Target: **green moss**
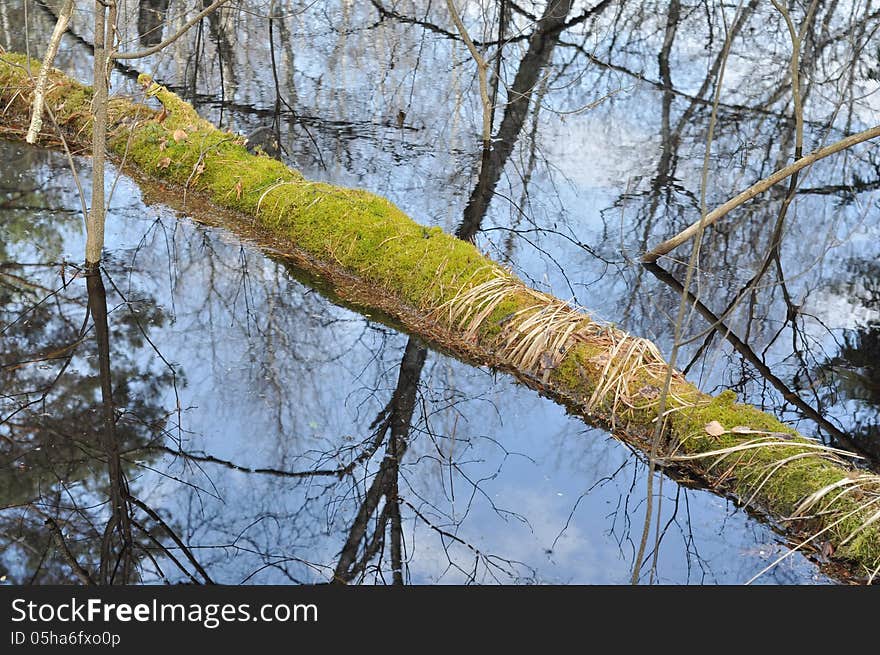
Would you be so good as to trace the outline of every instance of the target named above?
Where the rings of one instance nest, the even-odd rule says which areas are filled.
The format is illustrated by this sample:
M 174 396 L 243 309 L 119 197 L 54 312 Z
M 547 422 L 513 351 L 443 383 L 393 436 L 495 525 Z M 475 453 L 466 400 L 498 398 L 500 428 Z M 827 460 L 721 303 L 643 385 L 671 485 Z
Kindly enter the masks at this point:
M 596 384 L 599 379 L 600 367 L 596 360 L 604 354 L 604 349 L 600 346 L 586 342 L 582 342 L 571 348 L 562 360 L 551 373 L 551 380 L 557 388 L 568 390 L 578 402 L 585 403 L 592 395 L 596 388 Z
M 35 76 L 41 67 L 41 62 L 35 59 L 29 58 L 25 54 L 10 52 L 0 54 L 0 82 L 7 85 L 12 84 L 18 84 L 23 80 L 27 79 L 28 75 L 27 71 L 30 69 L 30 73 Z
M 672 429 L 681 450 L 689 454 L 707 453 L 741 446 L 757 439 L 774 441 L 779 444 L 739 452 L 726 456 L 722 462 L 718 456 L 708 456 L 702 463 L 705 470 L 717 469 L 716 475 L 723 471 L 726 485 L 730 487 L 742 498 L 752 498 L 773 515 L 785 517 L 792 515 L 799 504 L 810 495 L 852 474 L 850 470 L 819 455 L 814 449 L 804 448 L 801 444 L 815 444 L 773 417 L 749 405 L 735 403 L 733 392 L 725 392 L 705 404 L 673 414 L 671 418 Z M 864 522 L 867 513 L 858 506 L 858 494 L 837 498 L 836 494 L 830 494 L 826 505 L 819 506 L 828 513 L 801 521 L 803 529 L 815 533 L 825 529 L 824 538 L 839 546 L 836 557 L 871 563 L 875 566 L 880 562 L 880 534 L 876 525 L 870 526 L 843 546 L 839 543 Z M 728 432 L 714 437 L 705 430 L 710 421 L 718 421 Z M 759 433 L 729 432 L 736 427 L 747 428 Z M 842 517 L 852 512 L 852 517 L 835 524 Z

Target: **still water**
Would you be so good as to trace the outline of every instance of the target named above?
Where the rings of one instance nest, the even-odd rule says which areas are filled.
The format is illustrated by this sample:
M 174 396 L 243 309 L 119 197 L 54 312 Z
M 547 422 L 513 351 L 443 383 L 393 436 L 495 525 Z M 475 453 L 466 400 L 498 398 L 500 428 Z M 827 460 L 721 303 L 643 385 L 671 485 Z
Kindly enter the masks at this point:
M 297 274 L 223 230 L 168 209 L 121 176 L 112 196 L 104 261 L 119 457 L 135 506 L 131 529 L 136 581 L 210 580 L 227 583 L 372 582 L 449 583 L 627 583 L 643 520 L 646 467 L 627 447 L 510 380 L 428 350 L 422 366 L 417 343 L 364 315 L 339 306 L 297 280 Z M 718 110 L 705 203 L 710 209 L 791 159 L 795 132 L 787 78 L 788 34 L 769 9 L 750 2 L 738 17 L 665 3 L 629 3 L 565 28 L 545 62 L 530 56 L 513 16 L 504 50 L 495 151 L 510 154 L 480 171 L 479 98 L 468 52 L 448 34 L 443 9 L 399 2 L 397 19 L 366 3 L 241 2 L 174 47 L 136 64 L 196 102 L 205 116 L 235 131 L 277 123 L 286 161 L 309 176 L 384 194 L 418 221 L 455 231 L 467 216 L 478 226 L 477 245 L 534 285 L 581 304 L 670 352 L 678 295 L 636 263 L 641 252 L 700 217 L 703 162 L 714 87 L 706 81 L 724 41 L 723 21 L 737 26 Z M 752 350 L 750 358 L 692 317 L 679 364 L 706 391 L 728 388 L 829 443 L 845 438 L 869 454 L 878 452 L 878 291 L 875 151 L 868 146 L 812 167 L 785 214 L 780 211 L 786 191 L 771 192 L 707 235 L 695 288 L 717 314 L 742 295 L 725 323 Z M 76 275 L 84 247 L 80 199 L 64 155 L 0 141 L 0 324 L 3 572 L 8 583 L 77 581 L 45 521 L 60 525 L 72 557 L 96 572 L 108 556 L 108 453 L 101 443 L 100 381 L 84 281 Z M 720 496 L 663 478 L 654 581 L 677 584 L 742 583 L 788 550 L 779 535 Z M 878 100 L 867 45 L 878 19 L 836 6 L 815 16 L 805 68 L 804 152 L 868 125 Z M 25 4 L 11 1 L 0 9 L 0 43 L 10 49 L 40 51 L 54 20 L 42 4 L 27 3 L 27 33 L 9 26 L 25 23 Z M 55 64 L 85 81 L 90 77 L 88 14 L 81 12 Z M 757 580 L 768 584 L 828 582 L 817 565 L 795 552 Z M 512 85 L 531 74 L 536 81 L 528 111 L 518 119 Z M 473 5 L 467 24 L 489 42 L 494 33 Z M 131 50 L 146 43 L 133 18 L 122 36 Z M 137 93 L 125 70 L 115 71 L 114 91 Z M 664 264 L 681 280 L 686 247 Z M 87 160 L 77 161 L 88 198 Z M 799 404 L 784 400 L 781 388 L 797 392 Z

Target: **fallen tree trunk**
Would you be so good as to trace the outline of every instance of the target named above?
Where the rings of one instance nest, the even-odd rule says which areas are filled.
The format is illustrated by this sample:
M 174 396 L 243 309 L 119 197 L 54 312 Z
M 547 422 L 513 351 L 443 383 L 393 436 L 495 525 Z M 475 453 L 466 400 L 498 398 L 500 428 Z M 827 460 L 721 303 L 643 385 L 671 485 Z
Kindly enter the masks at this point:
M 161 102 L 161 110 L 121 98 L 110 99 L 108 146 L 117 163 L 136 178 L 170 186 L 172 207 L 188 203 L 222 217 L 222 224 L 274 255 L 293 262 L 343 301 L 382 312 L 402 327 L 466 361 L 502 370 L 642 451 L 650 451 L 655 420 L 662 420 L 665 436 L 660 465 L 685 470 L 719 493 L 729 494 L 768 518 L 807 549 L 821 545 L 858 575 L 872 580 L 880 565 L 880 477 L 853 468 L 845 452 L 826 448 L 750 405 L 738 404 L 732 391 L 707 396 L 676 372 L 669 389 L 664 417 L 657 416 L 667 365 L 654 344 L 592 319 L 586 311 L 528 287 L 471 245 L 435 227 L 421 227 L 387 200 L 370 193 L 310 181 L 272 158 L 249 155 L 240 137 L 218 130 L 172 93 L 142 75 L 145 95 Z M 54 69 L 50 74 L 45 100 L 68 143 L 85 148 L 91 127 L 91 91 Z M 1 121 L 3 136 L 24 138 L 34 86 L 24 55 L 0 56 L 0 99 L 5 110 Z M 44 141 L 59 140 L 57 135 L 43 134 Z M 30 71 L 37 72 L 40 62 L 30 61 Z

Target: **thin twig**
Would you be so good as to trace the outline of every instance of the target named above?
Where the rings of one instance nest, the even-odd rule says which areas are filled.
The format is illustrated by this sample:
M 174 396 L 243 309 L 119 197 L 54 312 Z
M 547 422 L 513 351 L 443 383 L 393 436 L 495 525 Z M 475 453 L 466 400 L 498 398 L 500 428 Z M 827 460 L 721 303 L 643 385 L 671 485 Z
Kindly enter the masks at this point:
M 51 532 L 55 542 L 64 559 L 83 584 L 89 586 L 95 586 L 96 584 L 86 569 L 79 564 L 67 545 L 60 528 L 52 517 L 47 517 L 44 522 Z
M 468 49 L 477 65 L 479 84 L 479 88 L 482 106 L 482 140 L 485 145 L 491 141 L 492 118 L 492 104 L 488 90 L 488 63 L 478 50 L 466 29 L 452 0 L 445 0 L 451 17 Z
M 201 565 L 192 554 L 190 550 L 182 541 L 174 531 L 161 517 L 157 512 L 137 498 L 129 494 L 127 500 L 141 509 L 162 527 L 169 536 L 182 551 L 187 558 L 203 578 L 207 584 L 215 584 L 211 578 Z

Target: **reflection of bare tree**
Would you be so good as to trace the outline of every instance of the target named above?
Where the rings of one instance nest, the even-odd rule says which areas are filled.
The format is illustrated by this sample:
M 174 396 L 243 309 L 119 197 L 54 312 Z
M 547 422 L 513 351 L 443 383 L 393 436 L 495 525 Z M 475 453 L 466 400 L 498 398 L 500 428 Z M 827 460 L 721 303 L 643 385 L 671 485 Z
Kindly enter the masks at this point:
M 390 536 L 391 565 L 394 584 L 403 584 L 403 551 L 399 488 L 399 466 L 406 451 L 419 380 L 427 352 L 412 336 L 407 343 L 400 366 L 397 386 L 390 401 L 373 423 L 374 438 L 380 441 L 388 435 L 385 455 L 361 503 L 336 566 L 334 581 L 347 583 L 364 573 L 369 562 L 381 554 L 385 544 L 386 530 Z M 563 30 L 573 2 L 550 0 L 529 41 L 528 49 L 519 65 L 499 129 L 492 145 L 487 142 L 483 144 L 478 182 L 464 211 L 464 217 L 456 233 L 459 238 L 473 240 L 485 216 L 498 182 L 523 128 L 534 91 Z M 411 510 L 432 528 L 437 529 L 410 503 Z M 499 67 L 497 68 L 493 95 L 497 95 Z M 500 32 L 504 31 L 505 13 L 502 7 Z M 377 512 L 371 535 L 367 534 L 372 518 Z M 599 4 L 595 13 L 607 6 L 608 2 Z M 447 532 L 445 537 L 455 537 Z
M 387 438 L 385 455 L 361 504 L 339 558 L 334 575 L 334 581 L 349 582 L 364 572 L 368 563 L 381 552 L 384 546 L 385 534 L 390 521 L 391 560 L 394 584 L 403 584 L 403 545 L 398 478 L 400 463 L 406 452 L 411 423 L 415 406 L 418 383 L 428 350 L 411 337 L 407 343 L 400 366 L 397 385 L 390 401 L 373 423 L 374 437 L 378 442 Z M 367 532 L 370 521 L 384 499 L 384 503 L 373 527 L 373 534 L 368 537 Z
M 2 317 L 17 316 L 4 322 L 4 351 L 0 360 L 5 401 L 0 408 L 0 430 L 6 446 L 2 455 L 7 464 L 1 485 L 7 488 L 5 511 L 0 516 L 4 537 L 19 545 L 18 554 L 31 564 L 25 569 L 32 581 L 63 581 L 65 574 L 56 567 L 66 567 L 83 583 L 115 584 L 135 582 L 144 540 L 133 538 L 127 479 L 129 466 L 121 457 L 121 450 L 150 439 L 150 432 L 162 423 L 162 411 L 150 404 L 150 393 L 156 394 L 167 380 L 164 376 L 138 372 L 124 356 L 116 364 L 115 373 L 122 378 L 116 393 L 127 409 L 124 419 L 115 408 L 111 383 L 111 332 L 107 318 L 106 294 L 97 272 L 87 278 L 88 302 L 69 295 L 79 279 L 49 292 L 49 303 L 39 287 L 18 288 L 3 297 Z M 90 332 L 95 332 L 98 375 L 81 374 L 82 362 L 93 360 L 85 354 Z M 127 347 L 138 342 L 135 325 L 122 323 L 116 335 Z M 85 309 L 94 321 L 91 330 L 87 319 L 79 326 L 71 314 Z M 103 396 L 95 412 L 95 392 Z M 5 261 L 4 268 L 15 269 L 15 263 Z M 109 473 L 102 484 L 101 466 Z M 44 326 L 40 332 L 33 332 L 35 324 Z
M 128 481 L 135 467 L 150 466 L 144 459 L 135 463 L 125 455 L 164 435 L 165 413 L 150 402 L 171 379 L 167 374 L 133 370 L 126 357 L 114 354 L 113 339 L 129 348 L 148 340 L 140 320 L 117 320 L 115 335 L 108 317 L 107 295 L 100 270 L 86 271 L 88 316 L 93 320 L 75 331 L 75 324 L 64 320 L 65 305 L 48 306 L 38 302 L 23 310 L 32 318 L 45 317 L 47 325 L 60 324 L 61 330 L 55 335 L 48 329 L 42 337 L 65 338 L 69 345 L 59 348 L 40 340 L 42 347 L 34 354 L 16 349 L 5 351 L 1 370 L 10 376 L 3 382 L 14 409 L 0 418 L 0 430 L 8 447 L 3 456 L 11 465 L 13 481 L 0 522 L 3 537 L 18 546 L 7 554 L 29 564 L 23 569 L 32 582 L 60 582 L 66 579 L 60 565 L 83 584 L 129 584 L 140 581 L 144 567 L 164 578 L 163 559 L 196 582 L 190 568 L 206 582 L 212 581 L 188 547 L 157 511 L 131 494 Z M 89 332 L 93 332 L 97 351 L 97 375 L 71 373 L 72 362 L 82 358 Z M 9 342 L 28 348 L 29 325 L 18 326 L 16 321 L 6 325 Z M 42 385 L 34 364 L 52 362 L 59 371 Z M 138 317 L 156 323 L 161 317 L 144 312 Z M 6 473 L 0 483 L 4 488 L 10 481 Z
M 571 0 L 549 0 L 528 42 L 528 48 L 519 65 L 513 83 L 510 88 L 502 120 L 491 148 L 483 148 L 478 180 L 465 209 L 463 219 L 456 232 L 459 238 L 473 240 L 486 213 L 496 187 L 525 122 L 533 92 L 538 85 L 540 76 L 549 62 L 574 4 Z M 594 13 L 599 14 L 610 3 L 602 2 L 594 9 Z
M 161 325 L 165 317 L 155 302 L 132 303 L 120 295 L 115 315 L 108 307 L 108 296 L 101 270 L 81 271 L 72 265 L 52 263 L 60 259 L 68 213 L 50 208 L 60 203 L 61 188 L 40 182 L 41 169 L 36 169 L 34 181 L 17 174 L 17 184 L 0 204 L 5 234 L 0 247 L 0 331 L 3 347 L 0 353 L 0 472 L 0 488 L 4 504 L 0 514 L 0 534 L 6 546 L 0 565 L 17 582 L 45 583 L 124 584 L 139 581 L 144 567 L 158 571 L 162 557 L 175 557 L 164 544 L 170 530 L 155 511 L 132 498 L 128 483 L 135 466 L 150 466 L 146 458 L 135 464 L 124 454 L 163 435 L 168 416 L 155 400 L 174 379 L 167 370 L 158 371 L 132 354 L 150 340 L 143 325 Z M 33 262 L 32 241 L 36 237 L 47 263 Z M 154 534 L 167 527 L 161 540 Z
M 100 580 L 104 584 L 120 583 L 129 585 L 133 580 L 135 560 L 133 550 L 128 484 L 120 457 L 120 445 L 116 429 L 116 412 L 114 404 L 106 291 L 99 265 L 85 271 L 89 299 L 88 304 L 93 323 L 98 353 L 102 415 L 102 443 L 108 467 L 108 481 L 111 516 L 104 531 L 101 546 Z

